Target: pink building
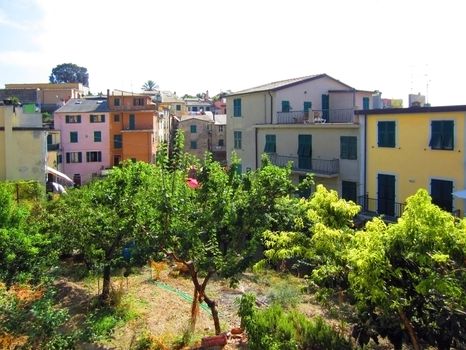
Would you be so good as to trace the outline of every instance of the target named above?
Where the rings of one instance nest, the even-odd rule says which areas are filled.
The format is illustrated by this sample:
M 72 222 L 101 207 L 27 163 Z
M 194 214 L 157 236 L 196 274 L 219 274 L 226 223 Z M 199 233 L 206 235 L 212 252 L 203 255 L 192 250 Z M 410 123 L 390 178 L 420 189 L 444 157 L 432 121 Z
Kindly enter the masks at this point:
M 54 113 L 54 128 L 61 131 L 61 162 L 59 169 L 71 178 L 77 184 L 83 184 L 90 181 L 93 177 L 101 175 L 103 170 L 110 166 L 109 114 L 108 104 L 105 99 L 100 100 L 92 99 L 71 99 Z

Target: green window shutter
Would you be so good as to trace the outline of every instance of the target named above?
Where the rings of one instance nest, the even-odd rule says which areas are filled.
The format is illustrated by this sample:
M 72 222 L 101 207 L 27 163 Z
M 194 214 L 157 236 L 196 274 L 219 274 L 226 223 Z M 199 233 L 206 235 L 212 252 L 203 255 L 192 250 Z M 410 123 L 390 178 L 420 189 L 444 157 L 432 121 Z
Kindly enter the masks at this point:
M 68 151 L 66 154 L 66 163 L 70 163 L 70 154 Z
M 290 102 L 288 101 L 282 101 L 281 104 L 282 112 L 290 112 Z
M 306 113 L 307 112 L 312 109 L 312 102 L 310 101 L 304 101 L 303 109 Z
M 86 162 L 90 162 L 91 160 L 91 152 L 86 152 Z
M 101 122 L 103 122 L 104 124 L 105 120 L 105 115 L 101 115 Z
M 266 140 L 264 152 L 269 153 L 276 153 L 276 135 L 266 135 Z
M 76 132 L 70 132 L 70 143 L 77 143 L 78 141 L 78 133 Z
M 197 126 L 195 125 L 191 125 L 190 128 L 190 132 L 193 133 L 197 133 Z
M 378 146 L 381 147 L 395 147 L 396 141 L 396 123 L 393 121 L 379 121 L 378 124 Z
M 82 152 L 78 152 L 78 162 L 81 163 L 82 161 Z
M 388 122 L 387 125 L 388 144 L 388 147 L 395 147 L 395 122 Z
M 81 115 L 78 115 L 77 118 L 77 123 L 81 123 Z
M 364 110 L 368 110 L 370 108 L 369 103 L 369 97 L 363 97 L 363 108 Z
M 444 150 L 453 150 L 454 148 L 454 122 L 452 121 L 443 121 L 442 145 Z
M 353 160 L 357 159 L 357 137 L 353 136 L 341 136 L 340 139 L 340 158 L 343 159 L 348 159 Z
M 453 208 L 452 203 L 453 182 L 451 181 L 432 179 L 431 182 L 431 192 L 432 202 L 437 205 L 441 208 L 446 211 L 451 212 Z
M 299 156 L 308 157 L 312 157 L 312 135 L 298 135 L 298 154 Z
M 68 115 L 66 115 L 65 118 L 66 123 L 69 123 L 70 121 L 70 116 Z
M 101 131 L 94 131 L 94 142 L 101 142 Z
M 342 193 L 341 197 L 346 200 L 350 200 L 356 203 L 357 201 L 357 183 L 355 182 L 346 181 L 342 181 Z
M 233 100 L 233 105 L 234 109 L 233 114 L 234 117 L 240 117 L 241 115 L 241 99 L 239 98 Z

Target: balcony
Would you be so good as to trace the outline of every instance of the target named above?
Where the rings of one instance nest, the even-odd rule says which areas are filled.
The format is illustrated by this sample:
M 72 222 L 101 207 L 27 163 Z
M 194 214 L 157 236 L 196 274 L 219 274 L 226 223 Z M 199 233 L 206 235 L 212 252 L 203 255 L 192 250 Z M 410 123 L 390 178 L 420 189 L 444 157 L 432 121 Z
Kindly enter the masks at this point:
M 352 108 L 350 109 L 335 109 L 321 110 L 299 111 L 281 112 L 277 112 L 277 124 L 314 124 L 337 123 L 354 123 L 354 109 Z
M 380 199 L 370 198 L 366 195 L 358 196 L 358 203 L 361 207 L 361 214 L 365 215 L 374 216 L 378 216 L 383 215 L 386 220 L 390 221 L 394 221 L 401 216 L 403 212 L 405 207 L 405 203 L 398 203 L 393 200 L 389 199 Z
M 53 144 L 47 144 L 47 151 L 58 151 L 59 149 L 59 144 L 57 143 Z
M 324 159 L 312 159 L 308 157 L 288 156 L 279 155 L 275 154 L 269 154 L 269 157 L 272 163 L 272 164 L 283 167 L 288 165 L 290 161 L 292 164 L 292 170 L 296 172 L 313 173 L 317 176 L 334 177 L 339 175 L 339 160 L 337 159 L 328 160 Z

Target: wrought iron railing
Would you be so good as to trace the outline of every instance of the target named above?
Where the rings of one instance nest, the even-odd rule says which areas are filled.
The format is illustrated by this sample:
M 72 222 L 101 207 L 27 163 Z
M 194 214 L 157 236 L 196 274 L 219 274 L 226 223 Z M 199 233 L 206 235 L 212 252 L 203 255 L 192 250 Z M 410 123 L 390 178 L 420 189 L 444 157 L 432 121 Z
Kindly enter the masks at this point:
M 281 112 L 277 112 L 277 124 L 308 124 L 321 123 L 319 124 L 328 123 L 354 123 L 354 109 L 328 109 L 326 110 L 319 110 L 299 111 Z
M 54 151 L 58 150 L 60 145 L 58 144 L 47 144 L 47 151 Z
M 309 157 L 289 156 L 285 156 L 272 153 L 268 155 L 270 160 L 274 165 L 281 166 L 287 166 L 291 162 L 292 166 L 292 170 L 296 171 L 309 172 L 314 173 L 318 175 L 339 175 L 339 160 L 337 159 L 328 160 L 324 159 L 313 159 Z
M 368 214 L 379 215 L 383 215 L 388 218 L 397 218 L 401 216 L 405 208 L 405 203 L 398 203 L 391 199 L 381 199 L 369 198 L 368 195 L 358 196 L 358 203 L 362 208 L 362 212 Z

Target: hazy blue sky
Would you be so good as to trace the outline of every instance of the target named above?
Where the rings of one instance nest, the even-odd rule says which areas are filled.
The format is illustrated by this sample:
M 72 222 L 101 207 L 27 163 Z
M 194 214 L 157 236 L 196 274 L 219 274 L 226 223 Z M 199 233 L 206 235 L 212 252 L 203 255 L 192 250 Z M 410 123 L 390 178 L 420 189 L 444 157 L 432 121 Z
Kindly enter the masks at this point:
M 197 0 L 133 0 L 129 1 L 105 0 L 0 0 L 0 88 L 6 83 L 47 82 L 52 68 L 59 64 L 71 62 L 89 69 L 91 91 L 95 93 L 109 89 L 139 90 L 144 81 L 151 79 L 157 82 L 161 89 L 175 91 L 180 95 L 208 90 L 211 95 L 223 90 L 238 90 L 278 80 L 320 73 L 325 73 L 358 89 L 383 91 L 382 97 L 407 99 L 409 93 L 427 94 L 431 105 L 466 104 L 464 84 L 466 80 L 465 15 L 466 2 L 459 0 L 432 1 L 404 0 L 288 0 Z

